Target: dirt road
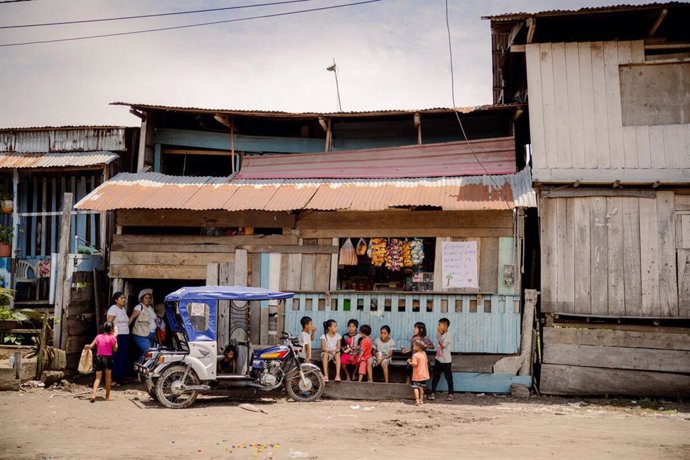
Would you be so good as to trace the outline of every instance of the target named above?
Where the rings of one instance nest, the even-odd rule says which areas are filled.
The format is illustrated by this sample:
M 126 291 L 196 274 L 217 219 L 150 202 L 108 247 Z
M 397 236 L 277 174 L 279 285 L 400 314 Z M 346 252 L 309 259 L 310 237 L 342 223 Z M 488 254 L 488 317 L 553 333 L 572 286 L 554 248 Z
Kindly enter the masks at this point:
M 12 459 L 136 458 L 325 459 L 392 459 L 517 458 L 622 458 L 629 459 L 670 458 L 690 458 L 690 405 L 645 401 L 618 401 L 618 406 L 610 406 L 610 401 L 586 402 L 576 399 L 551 399 L 521 400 L 498 396 L 459 395 L 453 403 L 436 401 L 418 409 L 407 402 L 373 402 L 325 400 L 309 404 L 295 403 L 282 398 L 245 401 L 226 398 L 200 398 L 192 408 L 181 410 L 162 409 L 137 386 L 115 389 L 113 402 L 99 400 L 92 405 L 88 400 L 87 387 L 75 386 L 69 390 L 35 389 L 19 392 L 0 392 L 2 427 L 0 434 L 0 457 Z M 261 412 L 251 412 L 239 406 L 247 402 Z

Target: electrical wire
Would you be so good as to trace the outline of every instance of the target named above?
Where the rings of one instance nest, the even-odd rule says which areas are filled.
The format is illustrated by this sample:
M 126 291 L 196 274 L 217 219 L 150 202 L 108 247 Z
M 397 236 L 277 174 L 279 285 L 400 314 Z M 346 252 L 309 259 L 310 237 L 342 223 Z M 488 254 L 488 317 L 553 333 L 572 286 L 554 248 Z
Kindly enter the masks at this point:
M 16 3 L 20 2 L 33 1 L 31 0 L 2 0 L 1 2 L 0 0 L 0 4 L 11 3 Z
M 90 19 L 56 22 L 28 24 L 24 24 L 9 26 L 0 26 L 0 30 L 8 29 L 29 28 L 35 27 L 54 26 L 68 25 L 90 23 L 106 22 L 147 18 L 180 15 L 204 13 L 231 10 L 271 6 L 307 2 L 315 0 L 285 0 L 276 2 L 248 5 L 240 5 L 229 7 L 212 8 L 206 9 L 162 13 L 105 18 Z M 10 0 L 13 1 L 31 1 L 29 0 Z
M 445 0 L 445 17 L 448 40 L 449 60 L 450 66 L 451 88 L 451 94 L 453 110 L 456 118 L 461 130 L 464 139 L 476 161 L 482 168 L 487 176 L 489 177 L 501 196 L 506 205 L 509 210 L 513 210 L 505 196 L 501 187 L 500 188 L 495 180 L 480 160 L 473 148 L 471 143 L 469 140 L 460 117 L 456 108 L 456 103 L 454 83 L 453 53 L 452 48 L 451 32 L 449 18 L 448 0 Z
M 306 13 L 329 10 L 340 8 L 380 2 L 384 0 L 364 0 L 361 1 L 322 7 L 298 10 L 293 11 L 231 19 L 191 24 L 133 31 L 83 36 L 58 39 L 39 40 L 33 41 L 0 44 L 0 47 L 23 46 L 27 45 L 64 42 L 110 37 L 131 35 L 154 32 L 174 30 L 220 24 L 278 17 Z

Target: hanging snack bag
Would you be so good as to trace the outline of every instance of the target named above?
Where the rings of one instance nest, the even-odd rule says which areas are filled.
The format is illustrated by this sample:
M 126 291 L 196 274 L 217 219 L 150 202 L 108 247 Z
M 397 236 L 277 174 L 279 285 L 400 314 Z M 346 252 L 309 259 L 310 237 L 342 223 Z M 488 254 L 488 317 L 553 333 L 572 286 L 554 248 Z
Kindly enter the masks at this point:
M 339 265 L 357 265 L 358 261 L 356 252 L 351 240 L 348 238 L 340 249 L 339 254 Z
M 360 238 L 357 244 L 356 249 L 356 254 L 359 256 L 364 256 L 367 252 L 368 249 L 366 241 L 362 238 Z
M 418 266 L 422 264 L 424 259 L 424 252 L 423 241 L 418 238 L 414 238 L 410 243 L 410 253 L 413 265 Z
M 385 264 L 387 253 L 387 243 L 385 239 L 381 238 L 371 238 L 371 255 L 372 265 L 379 267 Z

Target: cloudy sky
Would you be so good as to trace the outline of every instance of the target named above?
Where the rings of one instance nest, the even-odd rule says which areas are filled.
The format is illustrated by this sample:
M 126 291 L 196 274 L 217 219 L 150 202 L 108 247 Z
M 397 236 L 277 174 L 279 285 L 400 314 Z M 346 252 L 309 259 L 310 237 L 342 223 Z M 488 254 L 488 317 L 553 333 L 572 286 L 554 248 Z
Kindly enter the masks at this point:
M 338 110 L 334 74 L 325 70 L 336 59 L 343 111 L 452 107 L 445 0 L 388 0 L 344 8 L 174 30 L 95 39 L 4 47 L 8 44 L 142 30 L 279 13 L 351 3 L 359 0 L 307 0 L 289 4 L 258 7 L 279 0 L 33 0 L 11 3 L 0 1 L 0 127 L 76 125 L 137 125 L 139 121 L 126 108 L 108 105 L 115 101 L 212 108 L 331 112 Z M 589 0 L 449 0 L 457 106 L 471 106 L 491 103 L 490 26 L 481 16 L 511 12 L 531 12 L 607 5 L 613 2 Z M 6 28 L 18 25 L 174 12 L 243 5 L 255 7 L 225 11 L 119 21 L 23 28 Z M 627 4 L 647 3 L 627 0 Z

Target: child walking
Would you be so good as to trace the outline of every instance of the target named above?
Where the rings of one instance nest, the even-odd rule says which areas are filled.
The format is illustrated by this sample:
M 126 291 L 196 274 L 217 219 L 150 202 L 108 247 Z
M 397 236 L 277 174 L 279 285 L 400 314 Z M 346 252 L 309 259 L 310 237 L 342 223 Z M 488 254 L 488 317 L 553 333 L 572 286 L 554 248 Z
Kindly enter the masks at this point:
M 395 346 L 395 342 L 390 335 L 390 327 L 387 325 L 383 325 L 380 330 L 380 335 L 374 342 L 374 347 L 376 351 L 375 356 L 373 359 L 373 365 L 376 366 L 380 365 L 383 373 L 385 383 L 388 383 L 389 377 L 389 371 L 388 366 L 392 357 Z
M 324 322 L 324 334 L 320 337 L 321 345 L 321 352 L 323 369 L 324 381 L 328 383 L 328 364 L 331 360 L 335 362 L 336 372 L 335 381 L 337 382 L 341 381 L 340 375 L 341 359 L 340 354 L 342 337 L 337 331 L 337 321 L 330 319 Z
M 359 322 L 355 319 L 350 319 L 347 324 L 348 328 L 348 332 L 341 340 L 341 363 L 346 375 L 349 380 L 354 380 L 356 373 L 355 361 L 358 351 L 358 344 L 360 336 L 358 330 Z
M 413 346 L 413 354 L 411 359 L 408 359 L 408 364 L 410 364 L 412 368 L 412 377 L 411 386 L 413 390 L 416 402 L 415 405 L 418 406 L 423 405 L 423 401 L 424 389 L 429 378 L 428 361 L 425 350 L 426 350 L 426 344 L 421 340 L 419 339 L 414 341 Z
M 89 401 L 94 404 L 99 386 L 105 371 L 105 400 L 110 401 L 110 394 L 112 382 L 112 360 L 113 352 L 118 350 L 117 338 L 114 334 L 114 328 L 113 323 L 107 322 L 102 326 L 102 333 L 97 335 L 91 344 L 85 345 L 85 348 L 90 349 L 96 348 L 97 352 L 94 361 L 94 369 L 96 372 L 96 377 L 94 383 L 92 396 Z
M 437 334 L 438 349 L 433 370 L 432 385 L 431 393 L 427 399 L 434 400 L 436 389 L 442 373 L 445 377 L 448 387 L 448 394 L 446 400 L 450 401 L 454 399 L 454 392 L 452 370 L 451 372 L 452 363 L 451 348 L 452 340 L 450 332 L 448 331 L 450 323 L 447 318 L 441 318 L 438 323 Z
M 421 322 L 416 322 L 413 327 L 413 335 L 411 339 L 411 344 L 410 349 L 402 348 L 402 352 L 406 354 L 412 352 L 414 347 L 414 343 L 418 340 L 422 341 L 425 347 L 425 350 L 434 348 L 433 342 L 427 336 L 427 331 L 425 323 Z M 408 369 L 407 380 L 408 384 L 410 380 L 411 369 Z
M 359 330 L 360 334 L 359 345 L 359 353 L 356 359 L 358 366 L 359 379 L 357 380 L 362 383 L 365 373 L 368 377 L 368 382 L 373 383 L 373 371 L 371 359 L 372 357 L 372 341 L 370 337 L 371 333 L 371 327 L 364 323 Z
M 309 363 L 311 360 L 311 342 L 313 341 L 315 334 L 315 328 L 310 317 L 304 315 L 300 321 L 302 328 L 299 339 L 299 343 L 302 348 L 300 356 L 305 362 Z

